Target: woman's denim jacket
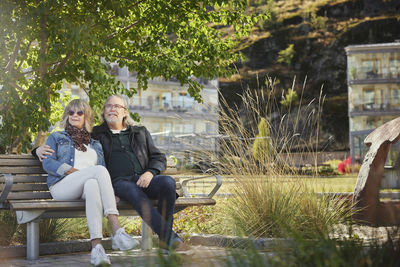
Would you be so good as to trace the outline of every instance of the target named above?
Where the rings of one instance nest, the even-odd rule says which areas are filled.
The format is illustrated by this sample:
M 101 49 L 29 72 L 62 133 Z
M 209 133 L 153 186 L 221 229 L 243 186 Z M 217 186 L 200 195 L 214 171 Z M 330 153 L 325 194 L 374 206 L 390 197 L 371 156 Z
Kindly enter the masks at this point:
M 42 165 L 44 170 L 48 173 L 47 184 L 49 187 L 62 179 L 67 175 L 64 173 L 74 166 L 75 154 L 74 142 L 70 136 L 66 131 L 61 131 L 50 134 L 46 142 L 55 152 L 50 156 L 43 160 Z M 103 150 L 101 145 L 99 141 L 92 139 L 90 141 L 90 146 L 96 151 L 97 155 L 97 165 L 105 166 Z

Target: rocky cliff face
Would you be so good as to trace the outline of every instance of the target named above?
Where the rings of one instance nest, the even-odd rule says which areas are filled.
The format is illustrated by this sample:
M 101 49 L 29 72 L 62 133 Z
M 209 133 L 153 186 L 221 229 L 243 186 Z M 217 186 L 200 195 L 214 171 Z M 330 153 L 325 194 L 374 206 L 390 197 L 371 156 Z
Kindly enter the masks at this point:
M 237 64 L 241 80 L 221 80 L 220 85 L 224 96 L 233 104 L 238 103 L 239 99 L 235 94 L 240 93 L 248 87 L 255 89 L 260 89 L 266 76 L 278 79 L 280 90 L 286 90 L 292 86 L 294 77 L 296 77 L 295 89 L 300 92 L 303 85 L 303 81 L 307 79 L 304 95 L 307 101 L 318 96 L 321 89 L 326 97 L 322 121 L 324 136 L 333 136 L 336 140 L 329 149 L 348 149 L 348 141 L 346 56 L 344 48 L 348 45 L 393 42 L 400 38 L 400 0 L 385 1 L 379 0 L 351 0 L 347 1 L 330 1 L 323 5 L 314 7 L 313 11 L 306 11 L 301 9 L 301 5 L 287 12 L 286 19 L 268 25 L 263 29 L 269 31 L 268 37 L 261 38 L 253 42 L 242 50 L 248 60 Z M 279 52 L 287 48 L 289 44 L 294 44 L 294 55 L 289 64 L 277 62 Z M 278 90 L 278 94 L 282 93 Z

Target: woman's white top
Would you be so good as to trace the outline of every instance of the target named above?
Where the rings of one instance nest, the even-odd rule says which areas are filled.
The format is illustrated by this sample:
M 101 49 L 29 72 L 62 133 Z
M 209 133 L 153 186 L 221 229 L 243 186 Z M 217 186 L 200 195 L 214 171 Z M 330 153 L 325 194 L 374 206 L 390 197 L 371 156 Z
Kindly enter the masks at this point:
M 97 155 L 96 151 L 92 148 L 91 147 L 89 143 L 86 147 L 86 145 L 84 146 L 88 149 L 85 152 L 78 150 L 75 148 L 75 160 L 74 165 L 73 167 L 79 170 L 82 169 L 89 167 L 94 166 L 97 164 Z

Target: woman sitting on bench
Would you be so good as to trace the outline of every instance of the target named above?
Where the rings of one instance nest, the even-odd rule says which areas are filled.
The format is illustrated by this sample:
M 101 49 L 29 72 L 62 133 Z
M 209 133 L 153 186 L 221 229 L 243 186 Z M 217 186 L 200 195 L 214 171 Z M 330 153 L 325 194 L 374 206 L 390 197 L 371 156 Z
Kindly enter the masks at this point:
M 70 102 L 65 109 L 61 122 L 65 130 L 53 133 L 47 138 L 46 144 L 55 152 L 43 160 L 43 168 L 48 174 L 47 183 L 49 187 L 51 194 L 55 200 L 68 200 L 85 199 L 86 205 L 86 216 L 92 245 L 91 258 L 91 263 L 95 265 L 106 264 L 110 264 L 110 260 L 101 244 L 102 234 L 102 220 L 103 214 L 107 217 L 113 232 L 112 243 L 112 249 L 128 250 L 138 246 L 138 242 L 126 233 L 119 223 L 118 218 L 118 211 L 116 207 L 116 202 L 110 176 L 105 166 L 103 151 L 100 143 L 89 136 L 93 126 L 93 113 L 87 102 L 79 99 L 75 99 Z

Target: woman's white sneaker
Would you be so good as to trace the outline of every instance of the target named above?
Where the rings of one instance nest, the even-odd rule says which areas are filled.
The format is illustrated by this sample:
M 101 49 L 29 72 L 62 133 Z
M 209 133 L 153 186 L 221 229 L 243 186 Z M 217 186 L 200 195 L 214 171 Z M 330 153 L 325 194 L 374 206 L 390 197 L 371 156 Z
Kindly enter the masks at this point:
M 105 265 L 111 265 L 111 264 L 110 260 L 103 247 L 101 244 L 97 244 L 91 251 L 91 264 L 96 265 L 94 266 Z
M 115 250 L 122 250 L 122 251 L 126 250 L 130 250 L 134 248 L 139 246 L 139 241 L 136 240 L 126 233 L 124 229 L 123 228 L 119 228 L 116 232 L 114 236 L 112 236 L 112 249 Z

